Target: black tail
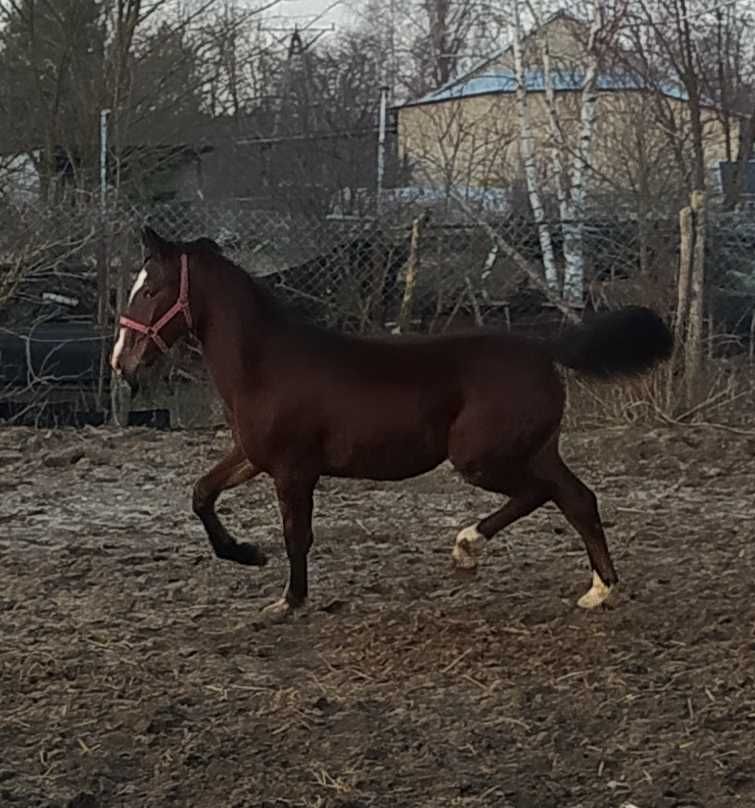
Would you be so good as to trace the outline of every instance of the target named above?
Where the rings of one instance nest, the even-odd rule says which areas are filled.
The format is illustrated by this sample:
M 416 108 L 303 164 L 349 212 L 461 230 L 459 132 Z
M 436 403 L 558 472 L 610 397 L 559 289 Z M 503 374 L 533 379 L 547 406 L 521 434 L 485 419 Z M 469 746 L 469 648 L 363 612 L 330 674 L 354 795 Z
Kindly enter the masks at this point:
M 668 327 L 656 313 L 646 307 L 628 307 L 623 309 L 600 314 L 595 316 L 583 324 L 569 329 L 552 343 L 553 357 L 561 365 L 587 375 L 604 379 L 620 376 L 639 375 L 649 370 L 660 361 L 670 358 L 673 346 L 673 337 Z

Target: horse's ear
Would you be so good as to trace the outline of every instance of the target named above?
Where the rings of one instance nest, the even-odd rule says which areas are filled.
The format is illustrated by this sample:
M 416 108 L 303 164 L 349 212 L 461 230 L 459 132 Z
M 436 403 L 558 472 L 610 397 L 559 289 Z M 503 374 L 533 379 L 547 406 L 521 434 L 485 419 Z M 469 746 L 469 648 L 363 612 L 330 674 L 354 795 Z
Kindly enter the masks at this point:
M 161 257 L 167 255 L 170 249 L 170 244 L 164 239 L 154 230 L 150 226 L 145 226 L 142 230 L 142 243 L 146 254 L 156 257 Z

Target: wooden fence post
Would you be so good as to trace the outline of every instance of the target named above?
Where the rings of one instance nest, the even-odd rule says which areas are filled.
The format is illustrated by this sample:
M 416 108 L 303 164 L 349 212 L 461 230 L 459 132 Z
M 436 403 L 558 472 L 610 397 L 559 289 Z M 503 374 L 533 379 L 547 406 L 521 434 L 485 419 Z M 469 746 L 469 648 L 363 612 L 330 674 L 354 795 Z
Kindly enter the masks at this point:
M 693 191 L 690 197 L 690 204 L 681 210 L 679 215 L 680 233 L 680 245 L 679 268 L 677 283 L 677 300 L 674 324 L 674 354 L 669 366 L 666 399 L 667 409 L 671 409 L 676 392 L 674 382 L 679 373 L 683 374 L 685 403 L 687 407 L 695 403 L 702 360 L 702 339 L 704 324 L 704 261 L 705 239 L 705 199 L 703 191 Z
M 427 215 L 423 214 L 413 220 L 411 234 L 409 255 L 406 266 L 404 290 L 398 320 L 398 333 L 405 333 L 410 325 L 417 277 L 420 261 L 420 241 L 422 229 L 427 220 Z
M 700 375 L 703 363 L 704 301 L 704 259 L 706 222 L 705 211 L 705 197 L 703 191 L 693 191 L 691 196 L 692 224 L 692 249 L 690 267 L 689 296 L 689 305 L 687 319 L 685 351 L 685 379 L 687 403 L 693 405 L 699 392 Z
M 676 392 L 675 385 L 675 380 L 684 367 L 685 338 L 689 306 L 689 300 L 693 230 L 691 206 L 686 206 L 679 213 L 679 262 L 677 280 L 677 297 L 674 321 L 674 343 L 673 354 L 668 366 L 666 393 L 666 410 L 672 412 Z

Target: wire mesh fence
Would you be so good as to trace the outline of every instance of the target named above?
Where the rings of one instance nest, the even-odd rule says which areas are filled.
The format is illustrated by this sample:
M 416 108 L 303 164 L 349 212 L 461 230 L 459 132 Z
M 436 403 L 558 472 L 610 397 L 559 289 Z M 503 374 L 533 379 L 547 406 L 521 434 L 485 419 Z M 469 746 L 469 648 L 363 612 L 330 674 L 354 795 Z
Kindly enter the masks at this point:
M 168 204 L 111 208 L 105 217 L 95 204 L 0 210 L 0 395 L 5 403 L 0 417 L 9 417 L 33 403 L 47 405 L 63 397 L 82 399 L 82 389 L 89 391 L 99 413 L 106 409 L 108 378 L 104 360 L 115 329 L 117 284 L 126 283 L 141 264 L 140 227 L 147 223 L 168 238 L 187 240 L 203 236 L 216 240 L 227 256 L 281 294 L 301 315 L 324 325 L 362 334 L 397 332 L 439 333 L 481 325 L 545 337 L 564 324 L 564 310 L 545 283 L 539 227 L 529 218 L 450 216 L 413 203 L 393 207 L 380 218 L 321 217 L 265 210 L 239 199 L 209 204 Z M 680 242 L 679 219 L 592 218 L 581 223 L 583 299 L 579 314 L 630 304 L 648 304 L 670 319 L 675 308 Z M 732 361 L 755 368 L 755 226 L 741 215 L 713 214 L 706 224 L 706 352 L 710 361 Z M 194 352 L 182 352 L 167 372 L 174 378 L 200 379 Z M 547 223 L 561 284 L 565 265 L 561 222 Z
M 411 307 L 406 327 L 413 331 L 436 333 L 472 324 L 501 326 L 516 330 L 530 330 L 540 320 L 560 321 L 564 317 L 547 298 L 543 277 L 543 256 L 536 224 L 531 220 L 511 217 L 491 222 L 448 223 L 411 204 L 380 219 L 306 218 L 246 208 L 241 200 L 229 206 L 163 206 L 151 209 L 144 219 L 168 237 L 187 239 L 204 235 L 215 239 L 232 259 L 276 288 L 309 316 L 325 324 L 362 332 L 390 331 L 396 327 L 403 304 Z M 651 305 L 670 318 L 675 304 L 680 245 L 679 220 L 593 219 L 582 222 L 584 309 L 597 310 L 631 304 Z M 720 349 L 749 352 L 755 301 L 755 224 L 734 215 L 719 215 L 709 219 L 706 238 L 706 306 L 713 354 Z M 559 273 L 564 267 L 560 222 L 549 222 Z M 411 300 L 406 301 L 408 272 L 412 275 Z

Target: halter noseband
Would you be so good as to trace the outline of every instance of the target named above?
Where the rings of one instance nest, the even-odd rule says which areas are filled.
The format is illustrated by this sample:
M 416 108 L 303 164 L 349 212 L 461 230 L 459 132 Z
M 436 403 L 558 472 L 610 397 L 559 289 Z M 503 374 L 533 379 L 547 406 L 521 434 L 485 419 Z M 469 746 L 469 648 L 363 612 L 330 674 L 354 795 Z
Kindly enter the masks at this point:
M 180 258 L 181 264 L 179 296 L 176 302 L 152 325 L 147 325 L 122 315 L 119 321 L 121 326 L 146 335 L 152 340 L 161 352 L 165 353 L 169 352 L 169 347 L 159 333 L 177 314 L 182 313 L 189 329 L 193 328 L 189 302 L 188 256 L 183 253 Z

